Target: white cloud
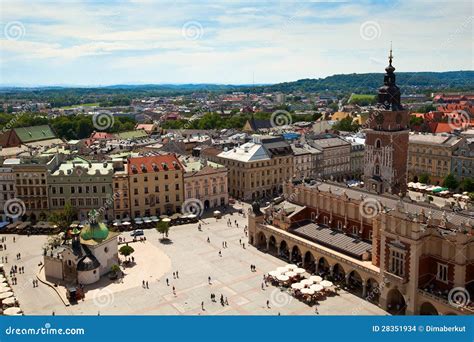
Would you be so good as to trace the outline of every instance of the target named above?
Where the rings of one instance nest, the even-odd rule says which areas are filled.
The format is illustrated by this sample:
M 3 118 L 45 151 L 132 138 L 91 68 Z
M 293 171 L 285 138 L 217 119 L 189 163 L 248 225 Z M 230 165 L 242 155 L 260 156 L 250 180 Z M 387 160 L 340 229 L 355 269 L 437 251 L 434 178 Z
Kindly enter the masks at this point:
M 313 4 L 303 1 L 275 3 L 264 2 L 255 4 L 227 2 L 211 3 L 173 3 L 133 1 L 112 3 L 70 2 L 10 2 L 2 4 L 1 27 L 12 21 L 19 21 L 25 26 L 25 35 L 18 40 L 1 39 L 3 83 L 15 82 L 90 83 L 76 70 L 86 65 L 89 70 L 101 69 L 99 83 L 114 83 L 121 77 L 120 82 L 139 83 L 143 81 L 180 82 L 250 83 L 254 73 L 256 82 L 269 82 L 286 81 L 309 77 L 319 77 L 337 73 L 382 71 L 390 41 L 394 43 L 397 71 L 472 69 L 472 5 L 468 2 L 433 3 L 419 2 L 396 2 L 383 6 L 366 2 L 362 3 Z M 363 40 L 359 34 L 360 25 L 368 20 L 377 22 L 380 28 L 379 36 L 372 40 Z M 190 21 L 197 21 L 204 28 L 199 40 L 190 40 L 183 37 L 182 25 Z M 44 79 L 48 71 L 58 65 L 75 68 L 74 72 L 62 73 L 77 78 L 56 80 Z M 31 67 L 32 72 L 22 73 L 25 62 Z M 116 75 L 120 69 L 128 70 L 122 75 Z

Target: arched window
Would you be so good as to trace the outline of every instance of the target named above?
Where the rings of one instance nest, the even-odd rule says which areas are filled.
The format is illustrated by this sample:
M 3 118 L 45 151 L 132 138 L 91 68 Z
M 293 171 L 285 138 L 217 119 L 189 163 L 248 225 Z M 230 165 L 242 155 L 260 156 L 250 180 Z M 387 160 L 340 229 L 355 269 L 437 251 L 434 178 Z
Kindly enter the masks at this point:
M 379 139 L 377 139 L 375 143 L 375 147 L 377 148 L 381 148 L 381 140 Z
M 381 166 L 377 165 L 375 167 L 375 175 L 380 175 L 380 167 Z

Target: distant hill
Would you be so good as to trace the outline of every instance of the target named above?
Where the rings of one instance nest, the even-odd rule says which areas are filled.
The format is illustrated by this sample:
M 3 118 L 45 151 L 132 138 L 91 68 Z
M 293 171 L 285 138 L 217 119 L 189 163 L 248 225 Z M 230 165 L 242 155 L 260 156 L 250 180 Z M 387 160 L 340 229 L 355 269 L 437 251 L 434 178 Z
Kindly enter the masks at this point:
M 30 98 L 33 93 L 36 98 L 91 96 L 114 96 L 121 95 L 129 97 L 146 96 L 167 96 L 187 94 L 195 92 L 204 93 L 208 92 L 219 93 L 229 93 L 234 91 L 251 92 L 281 92 L 288 93 L 300 91 L 305 92 L 316 92 L 321 93 L 328 92 L 370 94 L 375 94 L 377 88 L 383 84 L 383 73 L 367 73 L 365 74 L 341 74 L 318 79 L 302 79 L 297 81 L 274 84 L 241 85 L 215 84 L 128 84 L 105 86 L 80 86 L 76 87 L 60 86 L 19 87 L 9 86 L 0 86 L 0 99 L 14 96 Z M 403 93 L 417 93 L 435 91 L 474 91 L 474 71 L 451 71 L 447 72 L 397 72 L 397 82 Z M 62 102 L 66 105 L 71 104 L 67 101 Z M 96 99 L 90 99 L 92 103 Z
M 311 92 L 322 92 L 327 91 L 363 93 L 372 93 L 383 84 L 383 73 L 367 73 L 365 74 L 340 74 L 318 79 L 304 79 L 293 82 L 288 82 L 265 86 L 257 87 L 263 91 L 268 91 L 272 92 L 279 91 L 287 93 L 296 91 Z M 474 90 L 474 71 L 451 71 L 447 72 L 400 72 L 396 73 L 397 79 L 397 83 L 403 92 L 420 92 L 428 90 L 433 90 L 437 91 L 445 89 L 450 90 Z

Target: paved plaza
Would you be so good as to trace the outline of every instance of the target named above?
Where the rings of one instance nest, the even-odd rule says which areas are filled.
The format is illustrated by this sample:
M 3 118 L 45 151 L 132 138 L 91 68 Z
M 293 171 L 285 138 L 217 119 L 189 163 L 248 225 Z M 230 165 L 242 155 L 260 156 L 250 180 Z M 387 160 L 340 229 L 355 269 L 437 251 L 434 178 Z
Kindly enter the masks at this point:
M 18 285 L 12 286 L 22 309 L 26 315 L 52 314 L 61 315 L 120 315 L 124 314 L 139 315 L 315 315 L 315 307 L 311 307 L 272 286 L 261 288 L 264 274 L 286 263 L 247 244 L 243 228 L 247 223 L 247 218 L 235 213 L 218 220 L 211 218 L 205 219 L 202 224 L 202 231 L 198 231 L 197 224 L 191 224 L 171 227 L 169 236 L 170 242 L 166 244 L 159 241 L 161 236 L 155 229 L 145 230 L 146 242 L 136 242 L 131 244 L 134 248 L 135 265 L 124 269 L 125 276 L 122 281 L 112 283 L 105 276 L 98 285 L 86 286 L 86 299 L 74 305 L 65 306 L 60 298 L 52 288 L 42 283 L 37 288 L 33 288 L 32 281 L 36 277 L 42 257 L 42 247 L 46 241 L 46 236 L 16 236 L 16 242 L 12 243 L 13 235 L 2 235 L 7 237 L 7 250 L 0 252 L 0 256 L 8 256 L 8 261 L 5 265 L 7 273 L 12 265 L 25 266 L 25 273 L 17 275 Z M 374 315 L 387 314 L 382 309 L 356 296 L 341 290 L 339 295 L 320 301 L 316 311 L 323 315 Z M 237 220 L 239 229 L 234 224 L 229 228 L 226 223 L 228 216 L 232 221 Z M 228 300 L 228 305 L 222 306 L 219 301 L 221 294 Z M 218 300 L 212 303 L 210 296 L 213 292 Z M 256 265 L 257 271 L 251 273 L 250 264 Z M 142 287 L 142 281 L 147 281 L 149 285 L 148 289 Z M 173 274 L 177 270 L 180 278 L 174 279 Z M 20 261 L 15 256 L 20 251 L 22 256 Z M 245 243 L 245 250 L 240 244 L 239 240 Z M 122 235 L 130 239 L 129 232 Z M 227 243 L 227 248 L 222 247 L 223 242 Z M 207 283 L 210 275 L 212 284 Z M 172 286 L 177 290 L 173 295 Z M 204 311 L 200 306 L 204 301 Z M 165 282 L 169 278 L 169 287 Z M 267 308 L 267 299 L 271 306 Z

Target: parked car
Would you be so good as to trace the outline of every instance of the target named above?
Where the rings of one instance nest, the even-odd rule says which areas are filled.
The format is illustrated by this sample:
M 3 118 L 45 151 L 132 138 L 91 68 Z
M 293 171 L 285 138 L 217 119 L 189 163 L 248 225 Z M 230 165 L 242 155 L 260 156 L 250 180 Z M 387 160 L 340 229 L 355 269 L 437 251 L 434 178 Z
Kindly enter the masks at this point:
M 133 231 L 129 234 L 133 237 L 141 236 L 145 234 L 144 233 L 142 229 L 138 229 Z

